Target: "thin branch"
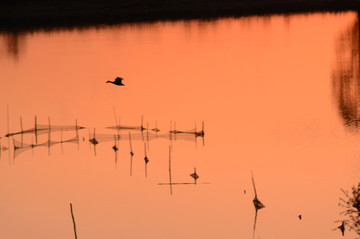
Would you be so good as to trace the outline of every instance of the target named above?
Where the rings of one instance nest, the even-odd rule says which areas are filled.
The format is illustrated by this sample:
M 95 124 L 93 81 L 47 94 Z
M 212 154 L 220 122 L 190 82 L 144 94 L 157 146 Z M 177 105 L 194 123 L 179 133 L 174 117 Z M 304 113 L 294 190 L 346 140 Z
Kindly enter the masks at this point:
M 74 217 L 72 207 L 72 203 L 70 203 L 70 209 L 73 223 L 74 229 L 75 239 L 77 239 L 76 226 Z

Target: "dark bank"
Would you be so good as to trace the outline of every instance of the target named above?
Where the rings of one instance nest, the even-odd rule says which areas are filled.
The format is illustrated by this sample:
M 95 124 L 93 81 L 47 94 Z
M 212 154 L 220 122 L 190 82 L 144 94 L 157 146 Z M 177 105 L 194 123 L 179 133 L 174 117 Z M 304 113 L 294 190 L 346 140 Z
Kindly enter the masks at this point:
M 357 10 L 360 4 L 357 0 L 295 0 L 291 1 L 285 0 L 126 0 L 57 0 L 36 0 L 30 1 L 20 0 L 16 1 L 8 0 L 2 0 L 0 3 L 0 30 L 14 30 L 38 28 L 67 27 L 106 24 L 113 24 L 133 22 L 145 22 L 163 20 L 194 19 L 206 19 L 230 16 L 263 15 L 263 14 L 284 13 L 309 12 L 332 11 Z

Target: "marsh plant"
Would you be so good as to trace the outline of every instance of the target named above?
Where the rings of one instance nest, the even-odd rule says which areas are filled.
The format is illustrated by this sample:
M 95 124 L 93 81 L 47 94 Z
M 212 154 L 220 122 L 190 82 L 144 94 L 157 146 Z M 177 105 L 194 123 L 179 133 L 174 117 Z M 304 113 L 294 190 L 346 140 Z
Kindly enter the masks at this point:
M 353 231 L 360 236 L 360 182 L 356 185 L 352 186 L 351 191 L 341 189 L 344 195 L 344 198 L 340 198 L 340 201 L 339 206 L 343 207 L 345 209 L 339 214 L 346 217 L 344 221 L 345 226 L 351 231 Z

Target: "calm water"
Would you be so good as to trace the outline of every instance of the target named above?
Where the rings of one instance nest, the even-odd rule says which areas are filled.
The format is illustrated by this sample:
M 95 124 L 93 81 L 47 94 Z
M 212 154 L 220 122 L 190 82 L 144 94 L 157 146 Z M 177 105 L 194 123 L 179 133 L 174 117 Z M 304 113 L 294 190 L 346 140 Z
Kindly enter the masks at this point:
M 0 165 L 0 238 L 75 238 L 69 204 L 73 205 L 78 238 L 172 238 L 176 239 L 247 238 L 341 238 L 341 232 L 337 228 L 346 217 L 340 215 L 339 198 L 344 196 L 340 188 L 348 190 L 360 181 L 360 137 L 358 127 L 359 112 L 359 28 L 357 12 L 235 18 L 208 21 L 186 21 L 137 24 L 81 29 L 25 32 L 16 34 L 0 33 L 0 132 L 2 147 Z M 116 124 L 141 127 L 142 115 L 144 128 L 160 128 L 156 138 L 155 131 L 121 130 L 117 154 L 113 150 L 115 130 L 105 128 Z M 14 150 L 12 145 L 21 146 L 21 134 L 8 138 L 5 134 L 35 128 L 35 115 L 38 129 L 42 129 L 36 137 L 33 133 L 23 135 L 23 149 Z M 66 141 L 76 136 L 76 132 L 64 130 L 75 126 L 75 121 L 86 129 L 79 130 L 79 141 L 59 143 L 47 148 L 47 141 Z M 258 211 L 254 233 L 255 210 L 253 205 L 254 193 L 251 171 L 254 175 L 258 199 L 267 207 Z M 171 179 L 173 183 L 192 183 L 194 168 L 199 176 L 196 184 L 173 184 L 171 196 L 169 185 L 158 185 L 169 182 L 169 148 L 172 144 L 171 161 Z M 173 135 L 169 141 L 170 129 L 194 131 L 200 131 L 204 120 L 205 137 L 195 137 L 192 133 Z M 122 76 L 126 85 L 122 88 L 104 82 Z M 132 136 L 132 149 L 134 153 L 130 177 L 130 156 L 129 131 Z M 94 135 L 96 129 L 95 138 L 100 142 L 95 147 L 88 142 Z M 345 229 L 345 238 L 354 238 L 356 234 Z M 149 161 L 145 178 L 145 150 Z M 63 131 L 55 130 L 59 125 L 66 126 Z M 52 132 L 48 134 L 49 116 Z M 36 142 L 42 146 L 31 148 Z

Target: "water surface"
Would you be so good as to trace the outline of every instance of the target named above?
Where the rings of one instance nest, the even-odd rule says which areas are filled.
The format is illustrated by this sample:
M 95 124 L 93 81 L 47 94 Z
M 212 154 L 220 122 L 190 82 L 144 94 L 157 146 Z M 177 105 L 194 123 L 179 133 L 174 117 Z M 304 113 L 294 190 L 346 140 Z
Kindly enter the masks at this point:
M 340 217 L 339 197 L 343 196 L 341 188 L 348 189 L 359 182 L 360 156 L 357 109 L 358 105 L 359 28 L 357 12 L 284 15 L 257 17 L 229 18 L 207 21 L 183 21 L 96 27 L 83 29 L 69 29 L 0 34 L 0 113 L 0 131 L 2 146 L 11 148 L 1 151 L 0 172 L 0 230 L 3 238 L 74 238 L 69 204 L 72 203 L 77 225 L 78 238 L 268 238 L 338 238 L 342 235 L 338 228 Z M 75 122 L 88 128 L 79 131 L 79 142 L 57 144 L 48 149 L 46 145 L 14 154 L 13 145 L 21 141 L 20 134 L 11 138 L 4 137 L 7 133 L 21 131 L 20 118 L 24 129 L 34 128 L 36 115 L 38 125 L 56 125 L 74 126 Z M 143 115 L 143 127 L 160 128 L 159 137 L 168 134 L 170 129 L 185 130 L 200 130 L 204 120 L 204 145 L 201 137 L 169 140 L 166 136 L 142 140 L 140 131 L 131 131 L 134 155 L 132 173 L 130 177 L 130 148 L 128 139 L 120 139 L 116 158 L 112 148 L 116 131 L 104 128 L 115 124 L 140 126 Z M 173 185 L 171 196 L 169 186 L 157 184 L 169 182 L 169 145 L 172 145 L 171 160 L 172 182 L 183 183 L 194 182 L 190 176 L 195 167 L 199 178 L 196 185 Z M 254 235 L 254 192 L 251 177 L 251 170 L 254 175 L 258 197 L 266 207 L 258 211 L 256 230 Z M 76 137 L 75 131 L 51 132 L 51 141 L 62 141 Z M 104 82 L 122 76 L 126 85 L 122 88 Z M 94 127 L 100 141 L 95 149 L 88 141 L 93 135 Z M 35 134 L 25 134 L 23 140 L 28 144 L 36 144 Z M 46 143 L 49 137 L 47 133 L 38 135 L 38 143 Z M 145 178 L 144 141 L 149 161 Z M 346 238 L 355 238 L 355 233 L 345 231 Z M 121 134 L 128 135 L 129 130 L 122 130 Z

